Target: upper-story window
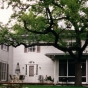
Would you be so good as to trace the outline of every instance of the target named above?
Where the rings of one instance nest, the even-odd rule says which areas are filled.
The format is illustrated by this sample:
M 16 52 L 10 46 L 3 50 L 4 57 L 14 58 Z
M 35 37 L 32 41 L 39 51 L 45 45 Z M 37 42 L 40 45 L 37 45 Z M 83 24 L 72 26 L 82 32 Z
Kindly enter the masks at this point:
M 31 52 L 35 52 L 35 48 L 36 50 L 35 46 L 30 46 L 32 47 L 28 47 L 28 51 Z
M 67 43 L 67 47 L 71 47 L 76 46 L 76 42 L 74 41 L 70 42 L 72 41 L 68 42 Z
M 40 52 L 40 46 L 33 46 L 26 48 L 24 46 L 24 51 L 25 53 L 30 52 Z
M 9 51 L 9 47 L 5 45 L 1 45 L 1 49 L 7 51 Z
M 71 46 L 75 46 L 76 44 L 76 42 L 69 42 L 69 44 L 67 45 Z

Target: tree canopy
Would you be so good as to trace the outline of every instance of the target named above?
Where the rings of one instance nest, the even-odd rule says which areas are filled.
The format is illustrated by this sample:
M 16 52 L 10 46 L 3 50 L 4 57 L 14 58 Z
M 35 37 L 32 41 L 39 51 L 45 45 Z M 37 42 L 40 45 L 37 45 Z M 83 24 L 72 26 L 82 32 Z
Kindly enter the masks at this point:
M 11 17 L 11 18 L 7 24 L 5 25 L 0 24 L 0 44 L 12 45 L 12 46 L 16 47 L 22 44 L 23 45 L 26 47 L 28 47 L 34 45 L 40 45 L 44 46 L 46 45 L 53 46 L 63 51 L 63 52 L 67 52 L 76 60 L 80 62 L 83 52 L 86 48 L 88 44 L 88 11 L 87 0 L 2 0 L 2 8 L 4 4 L 7 3 L 7 7 L 8 9 L 11 5 L 14 12 Z M 72 46 L 68 46 L 67 41 L 75 41 L 75 44 Z M 76 54 L 72 51 L 76 51 L 77 52 Z M 84 41 L 83 43 L 81 42 Z
M 32 0 L 24 1 L 24 2 L 20 0 L 9 0 L 5 1 L 3 0 L 4 3 L 2 5 L 7 2 L 8 3 L 8 7 L 11 6 L 14 12 L 12 15 L 10 20 L 7 25 L 3 26 L 1 24 L 1 31 L 4 31 L 2 32 L 1 33 L 1 41 L 0 43 L 5 43 L 5 41 L 9 41 L 8 42 L 7 44 L 15 46 L 18 46 L 19 44 L 23 44 L 26 46 L 30 46 L 31 42 L 35 43 L 34 42 L 36 39 L 36 42 L 42 41 L 45 42 L 47 46 L 48 42 L 50 45 L 58 45 L 59 48 L 64 51 L 68 51 L 70 49 L 78 49 L 78 46 L 74 47 L 75 48 L 66 47 L 67 42 L 63 39 L 66 38 L 66 37 L 70 39 L 70 40 L 77 39 L 77 37 L 79 37 L 81 41 L 84 37 L 84 40 L 87 40 L 87 23 L 88 25 L 87 18 L 88 13 L 87 11 L 88 9 L 86 5 L 85 7 L 86 1 L 87 0 L 72 0 L 68 1 L 64 0 L 48 0 L 50 1 L 44 0 Z M 11 24 L 12 20 L 13 22 L 14 20 L 16 21 Z M 74 30 L 74 32 L 71 32 L 71 30 Z M 83 50 L 86 48 L 82 47 Z M 61 25 L 58 24 L 61 22 Z M 63 35 L 65 36 L 60 36 Z M 70 36 L 69 34 L 70 32 Z M 25 39 L 26 37 L 26 41 Z

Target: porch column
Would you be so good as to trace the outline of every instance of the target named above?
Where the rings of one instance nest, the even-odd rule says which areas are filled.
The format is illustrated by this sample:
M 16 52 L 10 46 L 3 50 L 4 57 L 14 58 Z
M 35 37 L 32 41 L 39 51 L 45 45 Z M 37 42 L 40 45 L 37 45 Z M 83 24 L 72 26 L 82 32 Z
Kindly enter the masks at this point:
M 58 83 L 58 79 L 59 67 L 59 61 L 55 59 L 54 64 L 54 84 L 56 85 Z

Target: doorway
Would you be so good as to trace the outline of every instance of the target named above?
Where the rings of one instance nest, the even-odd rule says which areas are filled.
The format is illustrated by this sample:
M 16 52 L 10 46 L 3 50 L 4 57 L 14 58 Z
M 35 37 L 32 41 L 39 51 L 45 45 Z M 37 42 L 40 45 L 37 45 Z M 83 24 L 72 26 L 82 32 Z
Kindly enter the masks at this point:
M 38 82 L 38 64 L 27 64 L 26 67 L 26 72 L 25 70 L 26 74 L 25 81 L 28 82 Z

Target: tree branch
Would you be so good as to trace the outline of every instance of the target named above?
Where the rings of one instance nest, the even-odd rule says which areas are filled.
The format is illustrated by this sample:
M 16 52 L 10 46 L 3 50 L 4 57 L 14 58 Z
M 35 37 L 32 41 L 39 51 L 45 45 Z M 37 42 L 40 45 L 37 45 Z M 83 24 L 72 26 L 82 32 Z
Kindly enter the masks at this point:
M 59 4 L 55 3 L 54 0 L 52 0 L 52 3 L 56 6 L 62 9 L 64 8 Z
M 34 30 L 30 30 L 27 26 L 27 24 L 25 20 L 23 21 L 24 25 L 24 28 L 29 32 L 37 34 L 46 34 L 50 32 L 46 30 L 48 30 L 52 27 L 50 26 L 45 30 L 43 32 L 39 32 Z

